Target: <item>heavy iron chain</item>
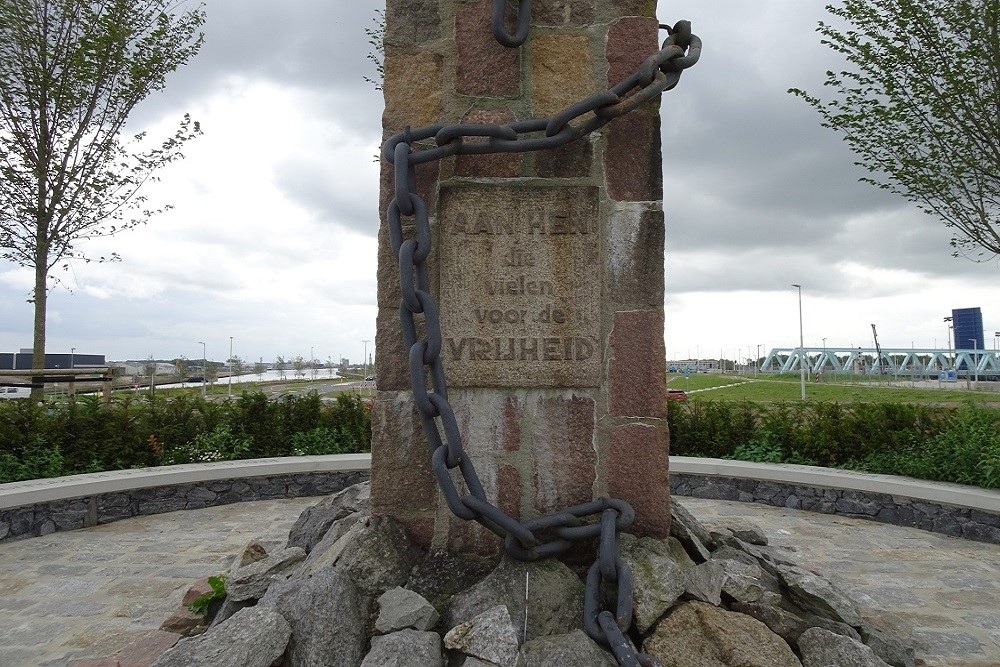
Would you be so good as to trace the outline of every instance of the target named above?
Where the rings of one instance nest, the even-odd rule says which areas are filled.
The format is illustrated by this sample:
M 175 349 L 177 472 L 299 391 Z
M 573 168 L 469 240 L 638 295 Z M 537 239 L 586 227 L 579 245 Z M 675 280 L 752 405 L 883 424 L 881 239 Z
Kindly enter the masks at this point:
M 607 91 L 587 97 L 551 117 L 515 122 L 508 125 L 480 124 L 431 125 L 395 134 L 384 143 L 381 156 L 394 165 L 395 195 L 388 206 L 387 221 L 392 249 L 399 262 L 401 295 L 400 314 L 403 344 L 408 351 L 413 399 L 430 447 L 433 471 L 448 506 L 456 516 L 479 523 L 505 540 L 506 552 L 515 559 L 530 561 L 564 553 L 576 542 L 598 538 L 597 558 L 585 578 L 584 629 L 590 637 L 610 649 L 621 667 L 658 666 L 657 660 L 639 652 L 627 634 L 633 611 L 632 575 L 620 552 L 619 533 L 634 521 L 634 510 L 624 499 L 602 498 L 522 522 L 509 515 L 488 500 L 471 459 L 464 450 L 458 424 L 448 398 L 441 352 L 442 338 L 437 305 L 431 294 L 426 260 L 431 251 L 431 233 L 426 203 L 416 194 L 415 165 L 455 155 L 526 152 L 552 149 L 584 136 L 676 86 L 682 72 L 699 61 L 702 41 L 691 33 L 690 21 L 680 21 L 672 27 L 659 25 L 669 33 L 660 50 L 648 58 L 634 73 Z M 526 38 L 530 0 L 520 0 L 520 27 L 513 38 L 503 29 L 503 10 L 507 0 L 494 1 L 493 27 L 499 42 L 516 46 Z M 457 468 L 468 493 L 460 492 L 451 473 Z M 404 235 L 403 217 L 413 218 L 413 230 Z M 425 338 L 418 338 L 418 315 L 422 315 Z M 433 146 L 416 144 L 433 138 Z
M 491 29 L 497 41 L 506 47 L 518 47 L 522 45 L 527 37 L 530 25 L 531 5 L 531 0 L 519 0 L 517 16 L 517 27 L 515 32 L 512 36 L 506 29 L 504 15 L 508 0 L 493 0 L 491 19 Z

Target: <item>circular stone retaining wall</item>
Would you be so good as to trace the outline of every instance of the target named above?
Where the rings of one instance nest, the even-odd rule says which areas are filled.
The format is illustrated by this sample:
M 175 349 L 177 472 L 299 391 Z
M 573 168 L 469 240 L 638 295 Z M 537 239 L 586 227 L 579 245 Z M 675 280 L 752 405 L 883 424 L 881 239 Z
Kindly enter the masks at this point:
M 77 529 L 111 522 L 126 518 L 240 502 L 327 495 L 368 479 L 367 469 L 362 471 L 308 472 L 303 473 L 202 481 L 101 493 L 78 498 L 41 502 L 0 511 L 0 542 L 44 535 L 57 531 Z
M 254 460 L 109 472 L 0 485 L 0 542 L 103 524 L 125 518 L 239 502 L 311 496 L 325 496 L 369 478 L 370 458 L 367 454 Z M 922 529 L 968 539 L 1000 544 L 1000 492 L 957 485 L 804 466 L 777 465 L 671 456 L 670 484 L 673 495 L 756 503 L 859 518 Z
M 680 496 L 748 502 L 865 519 L 902 526 L 907 526 L 967 539 L 1000 544 L 1000 513 L 980 509 L 944 504 L 902 496 L 860 490 L 819 487 L 757 479 L 672 472 L 670 476 L 671 493 Z

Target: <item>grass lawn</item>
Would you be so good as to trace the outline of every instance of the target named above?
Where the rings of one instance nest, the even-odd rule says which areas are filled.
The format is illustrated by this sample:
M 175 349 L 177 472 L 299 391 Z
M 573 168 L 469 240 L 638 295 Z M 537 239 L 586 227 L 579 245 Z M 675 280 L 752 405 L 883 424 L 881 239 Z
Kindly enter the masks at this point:
M 933 381 L 914 388 L 908 381 L 886 384 L 873 383 L 851 384 L 828 381 L 818 382 L 806 381 L 806 400 L 848 403 L 859 402 L 891 402 L 959 405 L 968 401 L 1000 408 L 1000 391 L 973 391 L 966 389 L 964 382 L 946 384 Z M 761 376 L 756 379 L 738 376 L 696 374 L 686 378 L 682 375 L 669 374 L 668 387 L 686 390 L 692 400 L 714 400 L 768 402 L 800 400 L 800 380 L 787 376 Z M 994 386 L 999 383 L 980 383 Z

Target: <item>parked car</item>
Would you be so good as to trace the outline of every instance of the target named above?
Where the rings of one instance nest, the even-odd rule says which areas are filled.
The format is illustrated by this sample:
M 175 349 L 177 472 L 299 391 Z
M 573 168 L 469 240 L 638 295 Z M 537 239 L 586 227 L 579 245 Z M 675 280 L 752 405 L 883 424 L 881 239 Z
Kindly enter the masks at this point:
M 688 400 L 688 396 L 686 392 L 679 389 L 675 389 L 667 388 L 667 400 L 684 401 Z
M 11 400 L 21 398 L 30 398 L 30 389 L 25 387 L 0 387 L 0 400 Z

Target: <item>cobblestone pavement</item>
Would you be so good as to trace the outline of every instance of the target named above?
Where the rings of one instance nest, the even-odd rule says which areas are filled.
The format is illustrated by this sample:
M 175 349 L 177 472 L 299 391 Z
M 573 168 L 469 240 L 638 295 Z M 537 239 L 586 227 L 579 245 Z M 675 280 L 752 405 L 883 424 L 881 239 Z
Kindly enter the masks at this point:
M 59 533 L 0 545 L 0 666 L 62 666 L 72 659 L 108 656 L 155 628 L 176 609 L 186 588 L 196 579 L 224 570 L 251 538 L 281 539 L 303 509 L 318 501 L 313 498 L 244 503 L 130 519 L 88 529 Z M 792 558 L 837 582 L 857 599 L 867 615 L 876 616 L 915 636 L 923 647 L 917 654 L 933 667 L 1000 667 L 1000 546 L 967 541 L 896 526 L 759 505 L 689 498 L 677 499 L 706 523 L 721 517 L 738 516 L 757 522 L 776 546 L 789 549 Z
M 0 665 L 7 667 L 64 666 L 70 659 L 113 655 L 136 638 L 156 629 L 178 607 L 185 591 L 195 580 L 226 570 L 248 541 L 256 537 L 267 539 L 287 538 L 288 530 L 303 509 L 316 503 L 318 498 L 291 499 L 242 503 L 133 518 L 91 528 L 50 534 L 42 537 L 0 544 Z

